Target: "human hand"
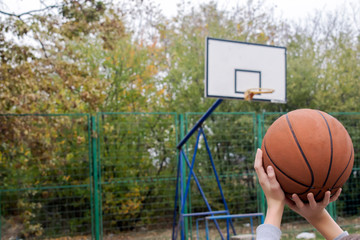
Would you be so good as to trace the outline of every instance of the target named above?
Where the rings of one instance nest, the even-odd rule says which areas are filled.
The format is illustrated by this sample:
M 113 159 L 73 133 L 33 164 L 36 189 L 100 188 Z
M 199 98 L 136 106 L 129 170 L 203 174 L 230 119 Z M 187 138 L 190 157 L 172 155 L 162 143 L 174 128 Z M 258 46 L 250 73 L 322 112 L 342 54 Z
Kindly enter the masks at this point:
M 292 200 L 286 198 L 286 205 L 295 212 L 304 217 L 307 221 L 311 222 L 312 221 L 316 221 L 316 218 L 320 217 L 323 212 L 329 203 L 337 200 L 342 190 L 340 187 L 337 192 L 331 198 L 330 195 L 331 195 L 330 191 L 327 191 L 324 196 L 323 200 L 320 202 L 316 202 L 313 193 L 308 193 L 307 197 L 309 202 L 309 203 L 304 204 L 297 194 L 293 194 L 292 196 Z
M 284 205 L 285 203 L 285 195 L 281 187 L 276 178 L 275 173 L 275 172 L 272 166 L 268 166 L 267 171 L 266 173 L 263 167 L 262 155 L 262 151 L 258 148 L 257 153 L 255 159 L 254 167 L 258 177 L 259 181 L 260 184 L 263 190 L 267 200 L 268 207 L 275 205 Z
M 285 195 L 280 185 L 276 179 L 275 173 L 274 169 L 269 165 L 266 173 L 263 167 L 262 155 L 262 151 L 258 148 L 255 159 L 254 168 L 258 177 L 261 186 L 263 190 L 266 197 L 268 207 L 265 222 L 276 226 L 280 228 L 281 220 L 284 208 L 285 202 Z
M 326 239 L 333 239 L 340 235 L 343 231 L 338 224 L 334 221 L 325 208 L 329 203 L 337 200 L 341 192 L 341 187 L 335 194 L 334 196 L 330 197 L 330 191 L 326 191 L 324 198 L 321 202 L 316 202 L 313 193 L 309 193 L 307 196 L 309 203 L 304 204 L 298 196 L 299 195 L 293 194 L 292 197 L 293 201 L 289 199 L 285 200 L 287 205 L 294 211 L 305 218 L 308 222 L 314 226 Z

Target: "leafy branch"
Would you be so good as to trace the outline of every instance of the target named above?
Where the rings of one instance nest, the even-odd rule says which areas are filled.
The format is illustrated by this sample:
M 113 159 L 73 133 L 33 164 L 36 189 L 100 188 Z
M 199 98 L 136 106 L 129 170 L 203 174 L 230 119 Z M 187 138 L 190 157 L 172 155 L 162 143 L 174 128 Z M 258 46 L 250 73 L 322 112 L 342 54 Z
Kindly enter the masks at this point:
M 43 11 L 51 9 L 60 7 L 60 5 L 53 5 L 40 9 L 27 11 L 19 14 L 11 13 L 3 11 L 0 10 L 0 14 L 7 15 L 7 16 L 16 17 L 20 19 L 22 16 L 29 15 L 34 16 L 33 13 L 43 12 Z

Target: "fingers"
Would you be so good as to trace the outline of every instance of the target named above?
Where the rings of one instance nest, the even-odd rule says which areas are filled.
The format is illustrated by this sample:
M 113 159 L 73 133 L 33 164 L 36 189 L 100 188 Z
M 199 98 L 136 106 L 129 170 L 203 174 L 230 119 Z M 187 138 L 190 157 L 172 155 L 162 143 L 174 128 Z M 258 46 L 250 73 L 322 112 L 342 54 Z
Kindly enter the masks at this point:
M 256 153 L 254 165 L 255 170 L 256 170 L 262 167 L 262 150 L 258 148 Z
M 307 198 L 309 202 L 310 208 L 315 209 L 317 207 L 317 203 L 314 197 L 314 194 L 312 193 L 308 193 L 307 196 Z
M 303 208 L 304 206 L 304 204 L 297 194 L 293 194 L 292 197 L 293 200 L 298 208 Z
M 291 200 L 287 198 L 285 198 L 285 202 L 288 207 L 294 211 L 298 210 L 297 209 L 297 207 L 293 200 Z
M 330 198 L 330 202 L 333 202 L 337 200 L 340 195 L 342 191 L 342 188 L 340 188 L 336 191 L 335 195 L 334 195 Z
M 320 202 L 316 202 L 315 198 L 313 193 L 308 193 L 307 196 L 308 202 L 311 209 L 315 209 L 319 207 L 323 207 L 325 208 L 329 203 L 337 200 L 341 192 L 341 189 L 339 189 L 335 194 L 334 196 L 330 197 L 331 193 L 330 191 L 325 192 L 323 200 Z M 292 199 L 295 204 L 297 208 L 301 208 L 305 206 L 304 202 L 301 200 L 297 194 L 293 194 L 292 197 Z M 291 201 L 289 199 L 289 207 L 293 206 L 294 208 L 294 204 L 291 205 Z
M 278 182 L 277 183 L 275 172 L 272 166 L 268 166 L 267 169 L 267 173 L 269 181 L 272 186 L 276 186 Z
M 330 202 L 330 195 L 331 195 L 330 191 L 326 191 L 324 195 L 324 197 L 322 201 L 320 202 L 316 202 L 315 198 L 313 193 L 308 193 L 307 196 L 309 203 L 311 209 L 315 209 L 320 206 L 325 208 Z
M 326 207 L 330 202 L 330 195 L 331 195 L 330 191 L 326 191 L 323 199 L 322 202 L 321 202 L 324 207 Z
M 262 153 L 261 149 L 257 149 L 257 151 L 255 159 L 254 168 L 259 178 L 260 178 L 266 175 L 265 171 L 263 167 L 262 160 Z
M 267 172 L 265 172 L 263 165 L 262 157 L 262 153 L 261 149 L 257 149 L 257 151 L 255 159 L 254 168 L 259 178 L 259 179 L 267 177 L 271 183 L 273 183 L 277 182 L 275 174 L 275 172 L 272 166 L 268 166 L 267 168 Z

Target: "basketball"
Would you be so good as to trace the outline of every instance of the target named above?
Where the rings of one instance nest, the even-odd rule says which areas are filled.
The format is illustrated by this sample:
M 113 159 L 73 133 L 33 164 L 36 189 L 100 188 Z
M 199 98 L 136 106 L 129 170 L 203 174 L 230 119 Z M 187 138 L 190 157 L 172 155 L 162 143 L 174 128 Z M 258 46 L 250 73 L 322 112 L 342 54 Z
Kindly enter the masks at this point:
M 330 190 L 332 196 L 346 181 L 351 173 L 354 161 L 354 153 L 352 141 L 344 126 L 334 117 L 322 111 L 309 109 L 299 109 L 288 113 L 277 119 L 268 129 L 263 139 L 262 147 L 263 155 L 263 164 L 265 171 L 270 164 L 274 168 L 277 179 L 285 193 L 286 197 L 291 198 L 291 195 L 295 193 L 305 202 L 307 202 L 307 194 L 313 192 L 316 201 L 322 201 L 325 191 Z

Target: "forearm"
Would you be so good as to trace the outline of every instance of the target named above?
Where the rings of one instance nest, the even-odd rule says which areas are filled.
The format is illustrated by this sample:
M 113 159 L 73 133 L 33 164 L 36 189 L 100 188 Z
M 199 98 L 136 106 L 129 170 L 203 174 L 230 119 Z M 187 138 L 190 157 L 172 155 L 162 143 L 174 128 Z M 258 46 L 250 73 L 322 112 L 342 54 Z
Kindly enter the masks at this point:
M 281 221 L 284 209 L 284 204 L 282 203 L 278 204 L 274 205 L 276 206 L 269 205 L 268 207 L 266 216 L 264 224 L 271 224 L 275 226 L 280 229 Z
M 315 227 L 323 236 L 325 238 L 328 240 L 332 240 L 334 239 L 342 233 L 343 233 L 343 231 L 340 227 L 332 218 L 326 210 L 324 209 L 320 214 L 310 219 L 306 220 Z

